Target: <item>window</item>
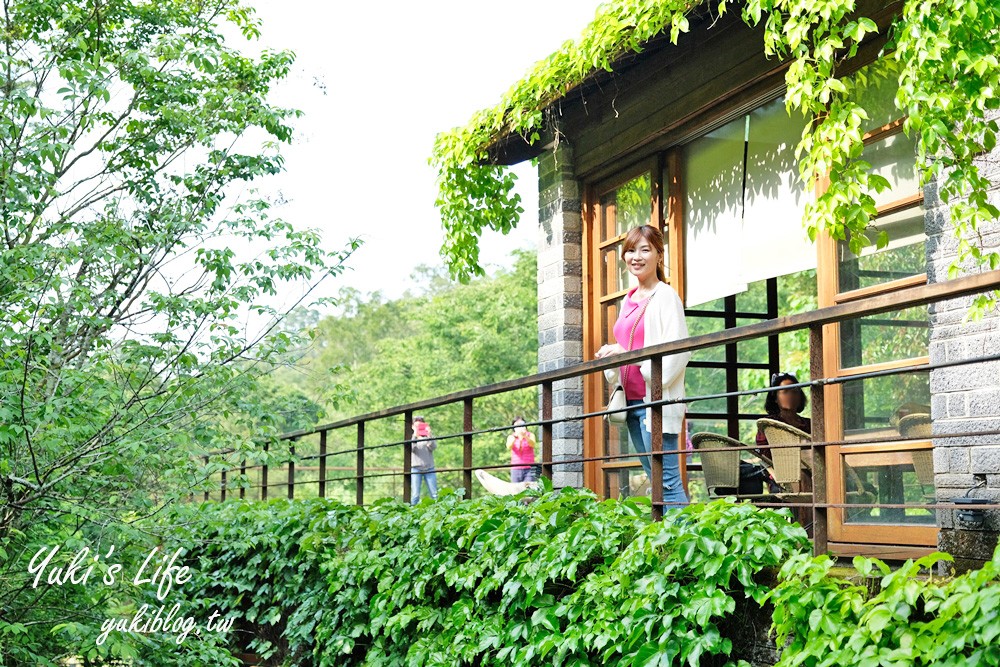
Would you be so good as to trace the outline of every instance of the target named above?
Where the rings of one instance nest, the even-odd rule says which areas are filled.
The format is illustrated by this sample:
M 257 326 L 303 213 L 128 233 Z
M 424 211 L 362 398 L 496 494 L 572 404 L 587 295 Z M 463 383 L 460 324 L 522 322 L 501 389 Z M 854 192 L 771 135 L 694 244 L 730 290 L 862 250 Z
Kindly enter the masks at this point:
M 816 252 L 801 223 L 808 198 L 807 189 L 800 179 L 794 152 L 805 125 L 804 118 L 788 116 L 783 98 L 778 98 L 693 141 L 685 147 L 683 165 L 686 289 L 686 306 L 693 307 L 744 291 L 750 283 L 816 268 Z
M 903 413 L 930 413 L 929 375 L 928 371 L 847 380 L 827 394 L 827 440 L 846 440 L 850 444 L 827 447 L 827 460 L 831 475 L 830 502 L 860 506 L 856 509 L 830 510 L 830 540 L 835 542 L 933 545 L 936 538 L 933 512 L 913 507 L 877 508 L 859 507 L 866 504 L 903 505 L 925 504 L 933 495 L 933 474 L 930 442 L 884 442 L 902 436 L 898 421 Z M 870 113 L 862 158 L 890 183 L 888 190 L 873 195 L 878 212 L 867 235 L 872 242 L 855 255 L 847 240 L 829 244 L 828 263 L 821 263 L 820 272 L 833 286 L 824 305 L 846 303 L 865 296 L 890 292 L 926 282 L 925 231 L 923 200 L 916 165 L 916 144 L 902 132 L 902 119 L 894 105 L 896 77 L 891 60 L 881 59 L 852 75 L 856 99 Z M 926 307 L 849 320 L 828 329 L 826 358 L 837 362 L 826 373 L 847 378 L 867 372 L 927 364 L 929 321 Z M 888 242 L 882 249 L 873 244 L 880 235 Z

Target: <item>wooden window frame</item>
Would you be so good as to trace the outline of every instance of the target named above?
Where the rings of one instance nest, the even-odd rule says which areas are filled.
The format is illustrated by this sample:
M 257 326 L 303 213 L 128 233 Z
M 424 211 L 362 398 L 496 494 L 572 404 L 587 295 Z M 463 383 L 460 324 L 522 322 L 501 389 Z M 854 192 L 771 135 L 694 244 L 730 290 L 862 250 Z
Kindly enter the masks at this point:
M 870 547 L 924 555 L 937 544 L 937 525 L 867 524 L 846 522 L 844 509 L 830 508 L 828 515 L 829 544 L 832 551 L 845 555 L 872 552 Z M 858 289 L 839 292 L 838 242 L 822 229 L 817 240 L 817 271 L 819 307 L 831 306 L 927 283 L 927 274 L 923 273 Z M 824 326 L 823 362 L 828 376 L 849 377 L 872 371 L 887 370 L 930 363 L 927 355 L 910 358 L 843 368 L 841 357 L 841 328 L 838 323 Z M 827 493 L 830 504 L 841 504 L 846 502 L 844 456 L 872 450 L 860 440 L 858 444 L 826 447 Z M 831 441 L 844 440 L 842 384 L 827 385 L 825 396 L 825 410 L 826 440 Z M 903 131 L 904 118 L 900 118 L 864 134 L 865 146 L 877 143 Z M 923 191 L 883 205 L 878 208 L 879 217 L 923 205 Z M 898 443 L 879 443 L 878 448 L 891 455 L 891 451 L 929 449 L 933 443 L 927 441 Z M 820 196 L 829 185 L 828 179 L 819 179 L 816 184 L 815 195 Z
M 650 224 L 665 232 L 669 273 L 666 279 L 683 299 L 683 229 L 680 223 L 683 213 L 683 194 L 680 189 L 680 148 L 674 148 L 637 163 L 613 176 L 588 185 L 584 189 L 583 216 L 584 227 L 583 240 L 583 357 L 590 360 L 603 341 L 604 325 L 602 312 L 607 304 L 621 299 L 627 293 L 628 288 L 604 295 L 600 294 L 601 284 L 602 258 L 607 249 L 622 240 L 625 234 L 602 240 L 600 236 L 604 222 L 601 201 L 604 196 L 638 176 L 649 174 L 651 187 Z M 609 470 L 634 469 L 640 466 L 637 461 L 602 461 L 592 460 L 584 463 L 584 485 L 603 497 L 607 490 L 605 472 Z M 604 455 L 605 427 L 601 420 L 591 419 L 584 423 L 584 457 L 590 460 Z M 584 411 L 599 411 L 607 402 L 600 374 L 591 374 L 584 378 Z M 670 182 L 664 183 L 665 173 Z

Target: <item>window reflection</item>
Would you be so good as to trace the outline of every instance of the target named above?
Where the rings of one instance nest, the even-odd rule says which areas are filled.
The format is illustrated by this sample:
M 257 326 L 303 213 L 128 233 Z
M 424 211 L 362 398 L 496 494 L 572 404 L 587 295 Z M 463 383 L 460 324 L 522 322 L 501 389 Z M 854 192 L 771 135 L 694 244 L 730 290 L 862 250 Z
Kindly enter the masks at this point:
M 911 505 L 930 504 L 933 500 L 933 477 L 927 478 L 926 472 L 920 468 L 930 450 L 848 454 L 843 457 L 846 504 L 866 504 Z M 845 511 L 845 522 L 856 524 L 895 524 L 928 525 L 934 524 L 935 516 L 932 510 L 915 507 L 877 507 L 865 508 L 859 507 Z

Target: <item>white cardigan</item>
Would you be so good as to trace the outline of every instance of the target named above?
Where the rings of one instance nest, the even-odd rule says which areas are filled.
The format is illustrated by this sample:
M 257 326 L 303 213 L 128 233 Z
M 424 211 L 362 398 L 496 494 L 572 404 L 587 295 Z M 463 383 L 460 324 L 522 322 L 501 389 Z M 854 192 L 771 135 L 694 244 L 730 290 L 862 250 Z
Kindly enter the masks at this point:
M 648 347 L 688 337 L 683 304 L 675 290 L 668 284 L 660 282 L 654 289 L 643 316 L 644 326 L 643 346 Z M 662 361 L 662 399 L 678 399 L 685 397 L 684 388 L 685 369 L 690 357 L 689 352 L 663 356 Z M 680 434 L 686 408 L 685 403 L 675 403 L 662 406 L 662 433 Z M 639 366 L 646 386 L 645 401 L 650 402 L 651 360 L 644 360 Z M 604 371 L 608 382 L 613 385 L 619 382 L 619 372 L 618 367 Z M 646 427 L 650 424 L 651 410 L 647 408 Z

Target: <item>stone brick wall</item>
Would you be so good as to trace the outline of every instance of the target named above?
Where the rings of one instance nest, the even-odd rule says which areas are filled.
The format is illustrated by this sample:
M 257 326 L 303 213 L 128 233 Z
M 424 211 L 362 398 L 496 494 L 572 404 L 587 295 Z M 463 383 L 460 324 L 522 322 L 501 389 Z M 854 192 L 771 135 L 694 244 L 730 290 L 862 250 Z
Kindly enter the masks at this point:
M 965 365 L 931 371 L 932 414 L 934 433 L 1000 430 L 1000 362 Z M 970 495 L 1000 502 L 1000 436 L 978 436 L 974 437 L 938 439 L 934 442 L 935 485 L 938 501 L 949 501 L 975 487 Z M 930 307 L 930 359 L 932 363 L 965 359 L 994 354 L 1000 350 L 1000 313 L 992 312 L 979 322 L 963 322 L 973 298 L 966 298 L 937 303 Z M 983 530 L 969 530 L 958 523 L 953 511 L 938 511 L 939 548 L 955 555 L 959 569 L 977 566 L 978 562 L 990 558 L 1000 530 L 1000 511 L 989 512 Z M 928 276 L 931 283 L 948 280 L 948 269 L 957 255 L 957 246 L 947 205 L 940 200 L 936 184 L 929 184 L 925 189 Z M 980 165 L 994 184 L 990 201 L 1000 206 L 1000 150 L 980 159 Z M 981 244 L 988 249 L 1000 246 L 1000 224 L 981 231 Z M 964 272 L 977 269 L 967 265 Z
M 539 371 L 543 372 L 582 362 L 583 350 L 582 228 L 580 185 L 574 174 L 572 149 L 563 142 L 555 151 L 545 150 L 539 160 L 538 313 L 539 317 Z M 583 453 L 583 427 L 580 421 L 555 424 L 553 431 L 553 482 L 555 487 L 583 485 L 583 465 L 578 463 L 557 464 L 561 460 L 581 458 Z M 581 378 L 555 383 L 553 390 L 553 417 L 557 418 L 580 414 L 583 410 L 583 387 Z

